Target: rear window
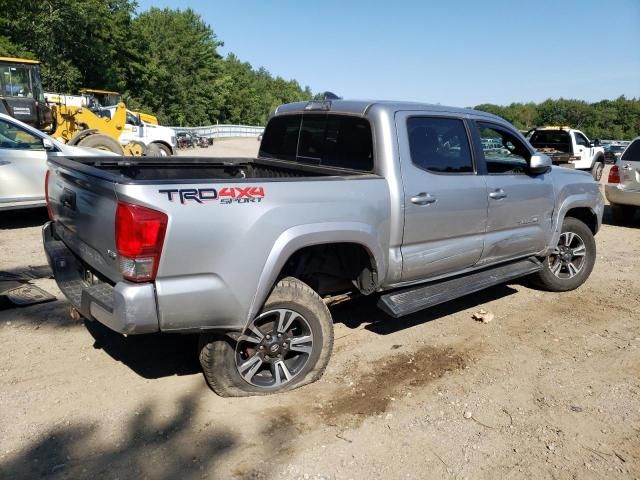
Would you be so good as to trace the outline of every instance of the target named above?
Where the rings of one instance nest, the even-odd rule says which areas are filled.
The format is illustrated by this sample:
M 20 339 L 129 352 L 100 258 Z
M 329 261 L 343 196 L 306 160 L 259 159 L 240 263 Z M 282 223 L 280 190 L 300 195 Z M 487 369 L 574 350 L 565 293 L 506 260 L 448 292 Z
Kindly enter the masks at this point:
M 296 152 L 302 117 L 301 115 L 291 115 L 287 116 L 274 117 L 268 124 L 264 133 L 260 148 L 260 156 L 276 158 L 288 160 L 295 160 L 296 156 Z
M 568 132 L 560 130 L 548 130 L 544 131 L 537 131 L 532 134 L 530 141 L 531 145 L 537 148 L 552 148 L 567 153 L 571 153 L 571 140 Z
M 625 151 L 622 156 L 622 160 L 636 162 L 640 162 L 640 140 L 635 140 L 629 145 Z
M 275 117 L 267 125 L 260 149 L 260 156 L 264 157 L 294 160 L 302 163 L 368 171 L 373 170 L 373 148 L 370 124 L 367 120 L 359 117 L 329 114 L 307 114 Z

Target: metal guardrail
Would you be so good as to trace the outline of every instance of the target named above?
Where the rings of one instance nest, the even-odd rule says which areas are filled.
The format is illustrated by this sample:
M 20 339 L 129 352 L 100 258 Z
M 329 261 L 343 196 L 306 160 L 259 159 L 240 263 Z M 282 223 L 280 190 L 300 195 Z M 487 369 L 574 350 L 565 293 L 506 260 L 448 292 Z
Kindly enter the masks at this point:
M 256 137 L 262 134 L 264 130 L 264 127 L 258 126 L 236 125 L 210 125 L 212 126 L 194 127 L 169 127 L 178 132 L 186 132 L 205 137 L 221 138 L 228 137 Z

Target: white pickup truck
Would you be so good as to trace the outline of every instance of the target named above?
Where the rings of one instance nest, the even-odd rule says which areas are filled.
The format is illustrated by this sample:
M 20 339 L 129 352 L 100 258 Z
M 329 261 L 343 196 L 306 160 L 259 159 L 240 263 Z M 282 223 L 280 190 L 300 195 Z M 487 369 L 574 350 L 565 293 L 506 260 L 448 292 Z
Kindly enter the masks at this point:
M 174 154 L 177 143 L 176 132 L 171 128 L 163 126 L 145 123 L 133 112 L 127 109 L 126 116 L 126 123 L 119 138 L 120 144 L 125 145 L 131 142 L 142 142 L 147 148 L 147 156 L 170 156 Z M 103 107 L 101 111 L 107 111 L 113 117 L 117 106 L 111 106 L 109 107 Z
M 590 141 L 586 135 L 580 131 L 566 127 L 552 126 L 534 129 L 529 137 L 530 144 L 539 151 L 551 157 L 554 164 L 571 167 L 577 169 L 590 171 L 596 181 L 600 180 L 604 169 L 605 161 L 604 147 L 600 147 L 600 140 Z

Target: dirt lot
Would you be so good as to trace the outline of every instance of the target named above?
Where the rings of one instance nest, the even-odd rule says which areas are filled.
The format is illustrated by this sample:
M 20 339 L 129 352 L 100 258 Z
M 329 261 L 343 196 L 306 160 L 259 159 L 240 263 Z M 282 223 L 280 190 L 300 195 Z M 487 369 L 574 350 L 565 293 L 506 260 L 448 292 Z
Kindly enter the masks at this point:
M 640 478 L 640 222 L 631 227 L 605 226 L 596 238 L 599 251 L 595 270 L 586 285 L 565 295 L 539 292 L 520 284 L 502 286 L 399 320 L 386 318 L 371 297 L 333 307 L 337 339 L 329 369 L 320 382 L 292 393 L 262 398 L 222 399 L 209 392 L 197 365 L 194 337 L 169 335 L 124 338 L 95 323 L 74 322 L 67 315 L 68 305 L 50 278 L 34 282 L 59 298 L 56 302 L 0 312 L 0 479 L 130 479 L 220 478 L 233 479 L 612 478 Z M 43 210 L 0 215 L 0 270 L 19 272 L 45 263 L 38 232 L 47 215 Z M 495 313 L 495 319 L 486 325 L 470 318 L 480 307 Z

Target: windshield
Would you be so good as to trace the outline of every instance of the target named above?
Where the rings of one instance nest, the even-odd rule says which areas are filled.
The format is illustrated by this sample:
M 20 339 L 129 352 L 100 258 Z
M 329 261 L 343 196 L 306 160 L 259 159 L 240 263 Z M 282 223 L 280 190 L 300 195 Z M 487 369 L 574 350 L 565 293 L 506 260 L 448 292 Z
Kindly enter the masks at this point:
M 40 102 L 44 102 L 44 96 L 42 88 L 37 66 L 18 65 L 9 64 L 11 65 L 0 65 L 0 94 L 4 96 L 28 98 L 33 98 Z

